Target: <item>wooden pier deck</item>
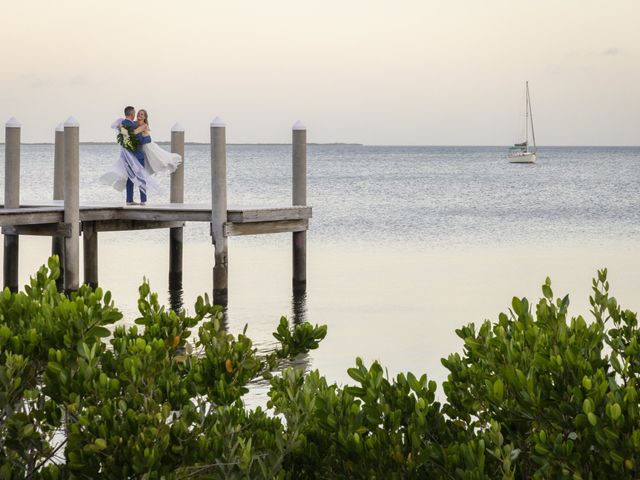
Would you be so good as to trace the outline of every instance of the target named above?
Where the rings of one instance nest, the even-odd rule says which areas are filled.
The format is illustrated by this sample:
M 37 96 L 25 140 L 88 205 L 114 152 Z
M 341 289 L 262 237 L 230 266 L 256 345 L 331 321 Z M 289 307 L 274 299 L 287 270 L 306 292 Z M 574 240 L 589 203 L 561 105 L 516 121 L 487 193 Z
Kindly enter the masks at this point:
M 93 222 L 95 231 L 116 231 L 182 227 L 187 222 L 212 222 L 211 205 L 174 203 L 139 206 L 128 206 L 121 203 L 93 203 L 79 206 L 80 232 L 84 223 Z M 227 221 L 224 225 L 225 236 L 232 236 L 306 231 L 312 216 L 312 206 L 293 206 L 281 208 L 263 208 L 227 210 Z M 0 224 L 3 233 L 17 235 L 38 235 L 67 237 L 71 235 L 70 225 L 64 222 L 64 201 L 53 201 L 45 203 L 37 202 L 26 203 L 19 208 L 0 208 Z
M 227 208 L 226 165 L 226 124 L 217 116 L 211 124 L 211 204 L 184 204 L 184 167 L 189 163 L 184 154 L 184 129 L 177 123 L 171 131 L 171 151 L 180 155 L 183 161 L 171 175 L 170 203 L 163 204 L 131 205 L 120 203 L 79 203 L 79 123 L 72 117 L 56 129 L 54 156 L 53 200 L 45 202 L 29 202 L 20 200 L 20 145 L 21 125 L 14 117 L 5 124 L 5 181 L 4 202 L 0 209 L 0 225 L 4 240 L 3 273 L 4 286 L 15 292 L 18 287 L 19 238 L 23 235 L 52 236 L 52 252 L 60 257 L 62 267 L 58 287 L 66 292 L 74 292 L 79 288 L 80 240 L 82 236 L 84 264 L 84 283 L 94 286 L 98 286 L 98 233 L 163 228 L 169 231 L 169 281 L 175 285 L 182 283 L 183 226 L 188 222 L 209 222 L 214 251 L 213 298 L 216 303 L 226 305 L 228 277 L 228 236 L 255 235 L 292 232 L 292 283 L 294 292 L 301 293 L 306 290 L 306 235 L 313 209 L 306 205 L 306 127 L 298 121 L 292 128 L 292 206 L 277 208 L 248 208 L 235 210 Z

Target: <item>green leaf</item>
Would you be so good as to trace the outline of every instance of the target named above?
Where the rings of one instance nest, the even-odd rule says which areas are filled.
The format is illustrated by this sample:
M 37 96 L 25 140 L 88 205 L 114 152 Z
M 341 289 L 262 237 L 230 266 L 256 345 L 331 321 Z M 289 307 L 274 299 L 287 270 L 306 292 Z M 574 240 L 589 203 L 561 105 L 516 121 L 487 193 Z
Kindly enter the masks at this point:
M 493 392 L 495 397 L 500 401 L 502 401 L 504 393 L 504 385 L 501 379 L 498 379 L 494 382 L 493 387 Z
M 618 403 L 614 403 L 611 407 L 611 416 L 612 420 L 616 420 L 620 417 L 621 413 L 621 408 L 619 404 Z
M 77 351 L 80 356 L 86 359 L 90 359 L 90 350 L 88 346 L 85 342 L 80 341 L 77 345 Z
M 97 326 L 93 328 L 92 327 L 91 334 L 93 335 L 100 338 L 108 337 L 112 334 L 111 333 L 108 329 L 104 327 Z

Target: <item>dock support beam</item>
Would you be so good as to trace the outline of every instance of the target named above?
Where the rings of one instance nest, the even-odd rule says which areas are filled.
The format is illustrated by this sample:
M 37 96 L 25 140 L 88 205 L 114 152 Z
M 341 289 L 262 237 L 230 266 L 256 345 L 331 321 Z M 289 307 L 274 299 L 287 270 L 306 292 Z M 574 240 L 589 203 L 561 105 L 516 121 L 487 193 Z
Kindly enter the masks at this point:
M 170 203 L 184 203 L 184 129 L 180 124 L 176 123 L 172 128 L 171 135 L 171 153 L 177 153 L 182 157 L 182 161 L 175 171 L 171 174 L 170 191 Z M 170 228 L 169 277 L 169 290 L 182 289 L 183 269 L 183 227 L 177 228 Z
M 64 222 L 70 225 L 70 236 L 65 238 L 64 279 L 64 290 L 68 294 L 79 289 L 79 163 L 79 124 L 75 118 L 69 116 L 64 125 L 64 151 L 65 155 L 64 170 Z
M 20 144 L 21 124 L 13 117 L 5 123 L 5 175 L 4 208 L 19 208 L 20 204 Z M 18 291 L 19 247 L 19 236 L 4 234 L 4 250 L 3 269 L 4 287 L 8 287 L 13 293 Z
M 292 134 L 292 168 L 293 206 L 306 206 L 307 201 L 306 188 L 307 161 L 306 154 L 306 127 L 299 121 L 294 124 Z M 292 233 L 293 267 L 292 284 L 294 294 L 300 294 L 306 292 L 306 231 L 296 232 Z
M 64 200 L 64 123 L 61 122 L 56 128 L 55 135 L 54 162 L 54 173 L 53 200 Z M 63 291 L 64 285 L 64 237 L 58 236 L 52 236 L 52 255 L 57 255 L 60 263 L 60 275 L 56 282 L 57 287 L 59 291 Z
M 211 177 L 212 199 L 212 220 L 211 227 L 214 246 L 213 293 L 214 304 L 226 306 L 228 302 L 228 249 L 227 238 L 224 234 L 224 226 L 227 221 L 226 163 L 226 126 L 222 118 L 216 117 L 211 124 L 210 128 L 211 142 Z
M 94 289 L 98 287 L 98 234 L 95 226 L 95 222 L 83 222 L 82 227 L 84 266 L 84 283 L 88 285 Z

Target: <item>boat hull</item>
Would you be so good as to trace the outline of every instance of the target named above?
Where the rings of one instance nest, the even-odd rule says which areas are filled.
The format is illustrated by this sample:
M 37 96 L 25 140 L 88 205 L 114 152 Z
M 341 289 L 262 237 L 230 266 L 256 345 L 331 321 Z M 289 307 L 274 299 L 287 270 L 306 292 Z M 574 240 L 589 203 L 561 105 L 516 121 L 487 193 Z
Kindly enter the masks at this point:
M 530 152 L 525 152 L 527 153 L 516 154 L 518 155 L 509 156 L 509 162 L 512 163 L 535 163 L 536 161 L 536 153 Z

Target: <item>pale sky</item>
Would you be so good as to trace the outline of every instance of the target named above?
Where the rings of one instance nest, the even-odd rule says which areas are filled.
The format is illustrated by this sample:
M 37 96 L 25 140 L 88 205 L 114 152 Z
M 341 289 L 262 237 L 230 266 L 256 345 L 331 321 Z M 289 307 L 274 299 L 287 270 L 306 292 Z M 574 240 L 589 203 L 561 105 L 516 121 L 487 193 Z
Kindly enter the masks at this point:
M 506 145 L 518 140 L 525 79 L 530 85 L 538 145 L 640 145 L 640 0 L 321 0 L 189 0 L 175 1 L 22 0 L 2 2 L 0 17 L 1 74 L 0 79 L 0 121 L 15 116 L 22 124 L 23 142 L 52 142 L 56 125 L 71 115 L 79 121 L 81 141 L 113 141 L 109 126 L 127 104 L 148 109 L 154 140 L 168 140 L 173 123 L 183 124 L 187 141 L 208 141 L 210 121 L 218 115 L 226 120 L 228 143 L 290 142 L 292 125 L 299 119 L 308 126 L 308 141 L 409 145 Z

